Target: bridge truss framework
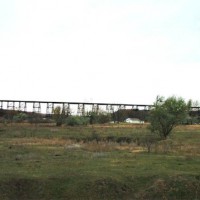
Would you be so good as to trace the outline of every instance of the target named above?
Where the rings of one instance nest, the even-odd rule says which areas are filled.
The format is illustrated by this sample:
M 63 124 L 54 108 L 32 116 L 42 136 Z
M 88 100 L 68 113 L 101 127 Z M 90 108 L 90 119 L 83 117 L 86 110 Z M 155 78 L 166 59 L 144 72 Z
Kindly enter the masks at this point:
M 113 112 L 122 109 L 130 109 L 149 110 L 153 106 L 151 105 L 133 104 L 103 103 L 98 103 L 78 102 L 66 102 L 46 101 L 32 101 L 12 100 L 0 100 L 0 109 L 7 110 L 22 111 L 27 112 L 25 111 L 37 113 L 52 114 L 54 109 L 55 108 L 59 106 L 62 110 L 65 110 L 65 113 L 69 113 L 68 114 L 72 113 L 72 107 L 74 111 L 77 111 L 73 113 L 79 115 L 84 115 L 88 112 L 97 112 L 103 111 L 112 113 Z
M 118 110 L 124 109 L 145 110 L 149 111 L 153 106 L 154 105 L 136 104 L 131 104 L 111 103 L 98 103 L 78 102 L 66 102 L 46 101 L 32 101 L 12 100 L 0 100 L 0 109 L 6 110 L 10 110 L 26 112 L 42 113 L 44 114 L 51 115 L 53 112 L 54 108 L 58 107 L 59 106 L 65 113 L 69 115 L 73 114 L 78 115 L 86 115 L 88 111 L 89 112 L 95 112 L 97 113 L 101 111 L 112 113 Z M 200 107 L 191 107 L 191 110 L 200 112 Z

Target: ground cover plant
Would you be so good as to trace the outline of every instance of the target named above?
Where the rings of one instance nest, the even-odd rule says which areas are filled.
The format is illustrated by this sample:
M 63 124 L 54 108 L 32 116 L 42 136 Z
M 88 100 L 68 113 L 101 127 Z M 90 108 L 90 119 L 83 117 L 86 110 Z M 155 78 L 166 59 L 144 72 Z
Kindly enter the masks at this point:
M 198 125 L 177 127 L 168 139 L 163 140 L 153 137 L 145 125 L 109 125 L 77 126 L 73 127 L 67 126 L 57 127 L 47 124 L 43 125 L 17 124 L 0 124 L 0 199 L 111 199 L 200 199 L 200 126 Z

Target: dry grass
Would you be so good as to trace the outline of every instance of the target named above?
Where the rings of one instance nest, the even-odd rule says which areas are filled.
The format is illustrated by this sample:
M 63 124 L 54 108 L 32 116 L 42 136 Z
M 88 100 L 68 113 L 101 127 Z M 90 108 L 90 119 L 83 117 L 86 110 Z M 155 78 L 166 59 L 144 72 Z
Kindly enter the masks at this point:
M 48 146 L 62 146 L 69 145 L 73 143 L 73 141 L 69 140 L 62 139 L 58 138 L 47 139 L 43 138 L 18 138 L 10 140 L 9 144 L 12 145 L 26 145 L 33 146 L 37 145 Z
M 90 142 L 86 144 L 83 144 L 82 149 L 87 151 L 94 152 L 108 152 L 112 151 L 116 149 L 116 145 L 118 144 L 113 143 L 111 143 L 107 144 L 109 143 L 99 142 L 98 144 L 95 142 Z
M 120 124 L 116 123 L 114 124 L 102 124 L 90 125 L 87 127 L 100 128 L 137 128 L 135 129 L 142 128 L 148 128 L 146 127 L 150 124 L 149 123 L 139 124 L 135 124 L 119 123 Z
M 182 125 L 176 127 L 175 130 L 175 131 L 179 132 L 180 131 L 185 131 L 183 132 L 188 131 L 200 131 L 200 125 L 198 124 L 194 125 L 186 125 L 182 126 Z
M 140 153 L 146 151 L 143 147 L 139 146 L 138 147 L 135 143 L 129 144 L 124 143 L 126 144 L 121 145 L 117 143 L 111 143 L 99 142 L 98 144 L 95 142 L 91 142 L 89 143 L 80 145 L 82 146 L 80 147 L 84 150 L 92 152 L 109 152 L 117 150 L 122 151 L 127 151 L 133 153 Z

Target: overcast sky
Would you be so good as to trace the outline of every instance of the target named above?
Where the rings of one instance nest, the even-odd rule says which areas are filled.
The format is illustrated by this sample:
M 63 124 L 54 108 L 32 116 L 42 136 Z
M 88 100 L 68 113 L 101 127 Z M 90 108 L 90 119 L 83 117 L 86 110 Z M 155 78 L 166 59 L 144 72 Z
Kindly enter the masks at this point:
M 186 99 L 200 100 L 199 80 L 200 70 L 200 0 L 194 0 L 0 0 L 0 87 L 0 99 L 33 100 L 68 101 L 74 101 L 149 104 L 153 103 L 157 95 L 169 96 L 174 95 L 180 96 Z

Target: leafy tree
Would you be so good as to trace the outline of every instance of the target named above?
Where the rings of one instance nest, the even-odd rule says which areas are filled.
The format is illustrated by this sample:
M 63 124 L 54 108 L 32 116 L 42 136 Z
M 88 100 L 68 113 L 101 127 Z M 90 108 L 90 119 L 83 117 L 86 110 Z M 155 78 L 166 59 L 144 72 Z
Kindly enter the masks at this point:
M 113 116 L 113 120 L 118 122 L 122 122 L 127 118 L 129 117 L 128 114 L 127 110 L 123 109 L 119 109 L 118 111 L 114 112 L 112 116 Z
M 56 122 L 56 126 L 61 126 L 63 123 L 65 118 L 66 118 L 65 114 L 65 110 L 63 107 L 63 109 L 59 106 L 58 106 L 54 108 L 53 111 L 53 116 Z
M 189 110 L 191 106 L 191 101 L 190 101 L 186 103 L 181 97 L 178 98 L 174 96 L 172 96 L 165 100 L 163 97 L 157 97 L 156 101 L 153 106 L 152 110 L 150 111 L 149 120 L 151 124 L 150 127 L 151 131 L 160 135 L 162 139 L 166 139 L 168 135 L 172 132 L 173 128 L 177 126 L 179 124 L 188 116 Z
M 87 114 L 89 115 L 88 116 L 90 120 L 90 124 L 102 124 L 107 123 L 111 121 L 111 115 L 107 113 L 99 112 L 101 113 L 91 112 Z
M 103 124 L 108 123 L 111 121 L 111 117 L 110 114 L 108 114 L 100 113 L 99 115 L 98 122 L 99 124 Z

